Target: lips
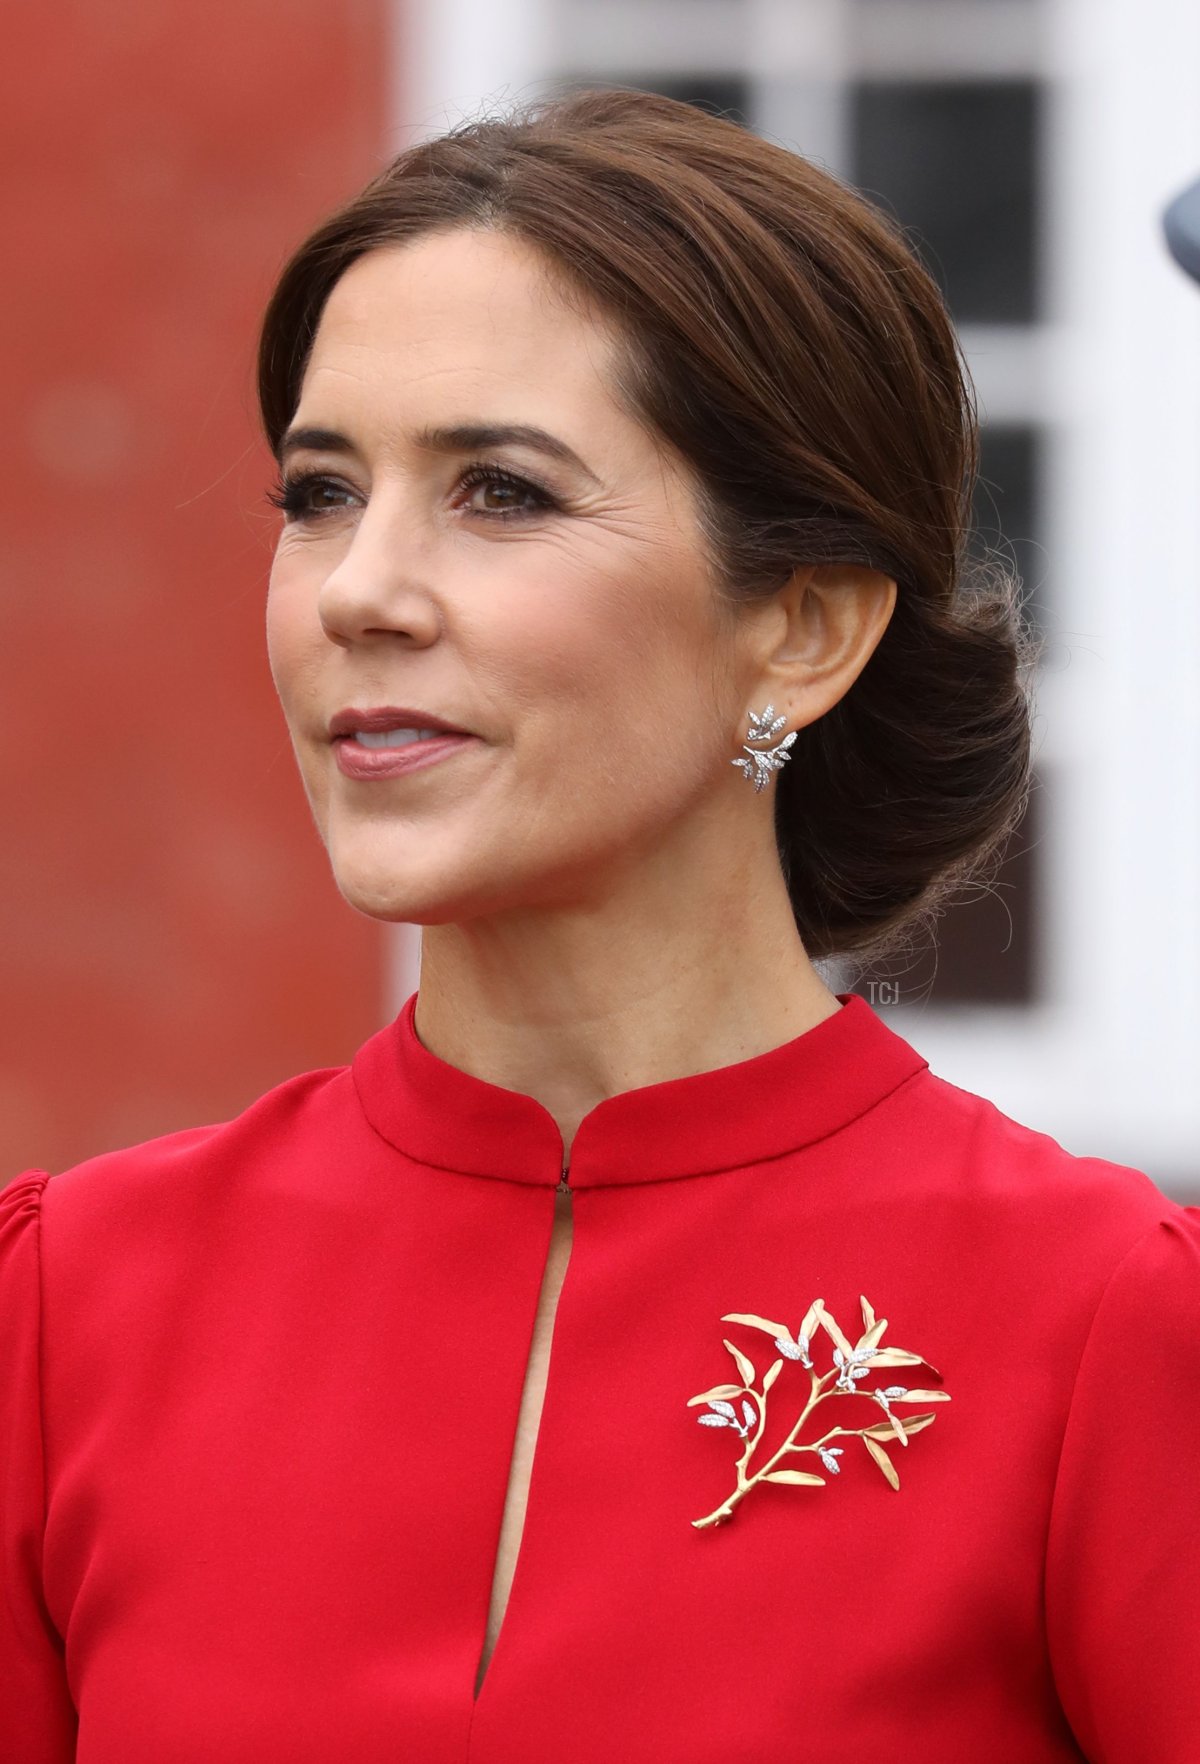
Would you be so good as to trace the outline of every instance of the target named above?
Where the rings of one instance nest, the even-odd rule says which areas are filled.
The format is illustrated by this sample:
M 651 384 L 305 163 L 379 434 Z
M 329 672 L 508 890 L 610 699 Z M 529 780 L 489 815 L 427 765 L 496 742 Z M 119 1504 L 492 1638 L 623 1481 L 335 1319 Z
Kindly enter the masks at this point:
M 454 735 L 466 735 L 472 733 L 432 713 L 410 707 L 373 707 L 361 709 L 349 708 L 340 711 L 331 718 L 329 725 L 329 736 L 333 741 L 343 737 L 353 737 L 360 733 L 381 734 L 400 729 L 427 730 Z
M 432 713 L 410 707 L 389 706 L 342 710 L 330 720 L 329 733 L 338 768 L 344 776 L 361 781 L 390 779 L 437 763 L 443 758 L 477 743 L 477 737 Z

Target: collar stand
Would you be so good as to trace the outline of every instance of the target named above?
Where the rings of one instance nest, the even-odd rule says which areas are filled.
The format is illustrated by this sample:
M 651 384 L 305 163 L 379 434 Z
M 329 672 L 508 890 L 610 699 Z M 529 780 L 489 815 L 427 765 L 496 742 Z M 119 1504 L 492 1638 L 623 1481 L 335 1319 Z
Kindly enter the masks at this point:
M 929 1064 L 905 1039 L 886 1026 L 860 994 L 838 994 L 841 1009 L 786 1044 L 741 1062 L 619 1093 L 598 1103 L 580 1122 L 570 1156 L 570 1187 L 577 1189 L 707 1174 L 764 1161 L 812 1143 L 847 1125 Z M 466 1073 L 433 1054 L 415 1034 L 416 991 L 393 1021 L 362 1045 L 351 1065 L 366 1118 L 384 1139 L 416 1162 L 456 1172 L 555 1188 L 565 1165 L 562 1137 L 554 1117 L 537 1099 Z

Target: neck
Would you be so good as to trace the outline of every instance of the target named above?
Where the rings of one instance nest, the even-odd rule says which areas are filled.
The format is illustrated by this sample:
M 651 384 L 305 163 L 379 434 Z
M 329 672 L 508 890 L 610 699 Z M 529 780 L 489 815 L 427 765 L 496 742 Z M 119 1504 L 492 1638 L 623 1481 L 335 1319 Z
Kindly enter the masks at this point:
M 599 1102 L 617 1093 L 747 1060 L 795 1038 L 841 1008 L 803 950 L 778 865 L 745 865 L 750 874 L 723 872 L 715 888 L 681 881 L 678 870 L 626 887 L 556 908 L 424 928 L 416 1029 L 423 1044 L 450 1065 L 542 1102 L 559 1126 L 568 1153 L 581 1119 Z

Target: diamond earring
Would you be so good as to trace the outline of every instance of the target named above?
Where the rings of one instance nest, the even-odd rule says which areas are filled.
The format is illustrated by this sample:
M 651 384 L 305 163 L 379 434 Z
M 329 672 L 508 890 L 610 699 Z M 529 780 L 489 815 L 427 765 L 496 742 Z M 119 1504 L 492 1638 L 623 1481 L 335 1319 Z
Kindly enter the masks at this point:
M 757 751 L 744 744 L 743 751 L 751 757 L 731 760 L 732 765 L 741 768 L 746 778 L 753 781 L 756 793 L 766 787 L 772 773 L 781 769 L 784 763 L 792 757 L 789 751 L 798 736 L 795 730 L 776 746 L 766 751 Z M 782 715 L 772 721 L 774 705 L 769 703 L 761 714 L 749 713 L 749 729 L 746 741 L 770 741 L 783 727 L 788 719 Z

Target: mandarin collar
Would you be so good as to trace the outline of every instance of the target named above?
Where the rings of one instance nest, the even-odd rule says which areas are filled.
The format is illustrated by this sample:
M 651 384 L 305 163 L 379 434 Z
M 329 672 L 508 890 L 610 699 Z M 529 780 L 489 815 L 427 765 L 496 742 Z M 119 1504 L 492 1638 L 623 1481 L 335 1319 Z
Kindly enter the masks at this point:
M 849 1124 L 929 1064 L 905 1039 L 885 1025 L 862 995 L 837 993 L 841 1008 L 793 1040 L 744 1061 L 618 1093 L 596 1104 L 578 1126 L 570 1156 L 570 1186 L 578 1189 L 712 1174 L 771 1159 L 822 1139 Z M 362 1044 L 351 1065 L 360 1103 L 371 1125 L 391 1145 L 417 1162 L 455 1172 L 554 1187 L 563 1173 L 563 1139 L 553 1115 L 535 1098 L 476 1077 L 440 1059 L 419 1040 L 414 1023 L 418 992 L 412 993 L 395 1020 Z

